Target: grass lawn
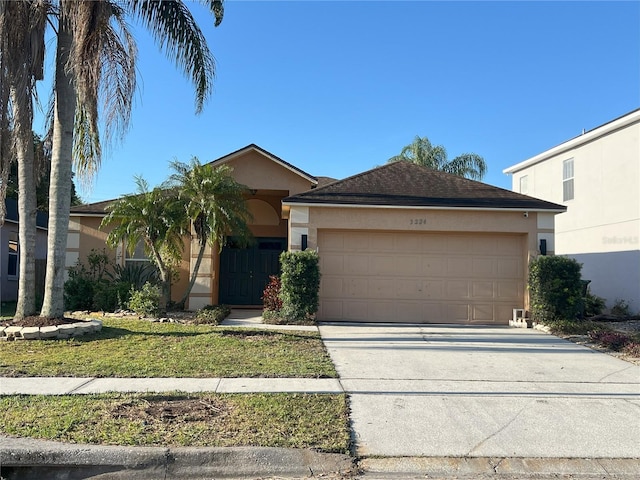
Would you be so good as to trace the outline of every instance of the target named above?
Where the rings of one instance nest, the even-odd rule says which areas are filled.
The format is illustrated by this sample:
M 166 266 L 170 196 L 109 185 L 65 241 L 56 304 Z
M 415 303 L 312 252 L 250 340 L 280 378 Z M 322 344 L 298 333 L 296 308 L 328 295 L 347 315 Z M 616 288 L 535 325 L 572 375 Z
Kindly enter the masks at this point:
M 77 443 L 147 446 L 254 446 L 300 448 L 311 448 L 326 452 L 349 453 L 350 438 L 347 399 L 345 395 L 294 394 L 255 394 L 249 395 L 227 394 L 169 394 L 161 395 L 139 394 L 105 394 L 99 395 L 51 396 L 0 396 L 0 432 L 11 435 Z
M 101 333 L 62 340 L 0 342 L 0 376 L 80 376 L 103 377 L 303 377 L 307 378 L 338 377 L 335 369 L 317 333 L 296 331 L 283 332 L 167 323 L 154 323 L 143 320 L 104 318 Z

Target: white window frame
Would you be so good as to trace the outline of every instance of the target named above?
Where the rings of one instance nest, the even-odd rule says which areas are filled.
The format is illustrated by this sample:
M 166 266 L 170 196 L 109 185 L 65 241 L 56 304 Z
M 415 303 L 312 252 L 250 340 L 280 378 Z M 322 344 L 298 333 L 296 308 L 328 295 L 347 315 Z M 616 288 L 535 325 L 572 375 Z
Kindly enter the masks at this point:
M 574 168 L 574 158 L 570 158 L 563 161 L 562 166 L 562 178 L 563 201 L 566 202 L 575 199 L 574 180 L 575 175 Z
M 19 241 L 18 232 L 9 232 L 8 237 L 7 248 L 8 252 L 7 257 L 7 278 L 11 280 L 15 280 L 19 278 L 20 265 L 19 264 Z M 15 257 L 15 273 L 10 273 L 9 269 L 11 265 L 10 257 Z
M 142 240 L 136 245 L 136 249 L 134 251 L 133 256 L 130 256 L 125 244 L 123 247 L 124 249 L 124 265 L 126 266 L 127 262 L 151 262 L 151 259 L 144 254 L 144 244 Z

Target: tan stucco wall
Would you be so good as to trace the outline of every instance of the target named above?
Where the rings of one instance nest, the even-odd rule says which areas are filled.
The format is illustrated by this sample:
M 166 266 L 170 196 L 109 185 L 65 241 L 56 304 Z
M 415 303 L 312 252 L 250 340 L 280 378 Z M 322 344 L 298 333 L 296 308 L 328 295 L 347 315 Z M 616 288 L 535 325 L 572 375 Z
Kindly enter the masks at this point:
M 227 165 L 233 168 L 233 177 L 240 183 L 245 185 L 250 188 L 259 189 L 287 191 L 289 196 L 309 190 L 313 184 L 298 174 L 275 162 L 256 151 L 252 150 L 225 163 Z

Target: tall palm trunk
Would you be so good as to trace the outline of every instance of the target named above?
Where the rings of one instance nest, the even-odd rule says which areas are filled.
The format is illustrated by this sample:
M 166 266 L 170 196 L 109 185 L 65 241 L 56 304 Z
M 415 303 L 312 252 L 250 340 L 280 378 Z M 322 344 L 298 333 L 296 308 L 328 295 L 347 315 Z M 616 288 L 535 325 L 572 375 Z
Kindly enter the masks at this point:
M 72 163 L 74 120 L 76 105 L 76 98 L 72 74 L 67 65 L 73 40 L 68 19 L 62 4 L 61 9 L 56 57 L 54 111 L 49 206 L 47 263 L 44 302 L 40 316 L 54 318 L 62 317 L 64 313 L 64 300 L 63 293 L 67 236 L 72 178 Z
M 31 104 L 32 100 L 30 92 L 11 87 L 11 92 L 13 111 L 16 128 L 16 151 L 18 163 L 18 179 L 19 191 L 18 200 L 19 222 L 19 244 L 20 254 L 18 300 L 16 308 L 15 318 L 19 319 L 36 314 L 35 293 L 35 261 L 36 233 L 36 218 L 37 210 L 33 136 L 31 128 L 32 112 Z

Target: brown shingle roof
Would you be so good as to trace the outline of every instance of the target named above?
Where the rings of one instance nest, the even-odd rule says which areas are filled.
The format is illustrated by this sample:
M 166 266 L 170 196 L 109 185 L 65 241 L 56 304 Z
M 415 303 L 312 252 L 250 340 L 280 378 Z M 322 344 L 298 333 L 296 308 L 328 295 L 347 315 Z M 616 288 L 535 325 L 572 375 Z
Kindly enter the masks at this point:
M 291 204 L 300 203 L 386 206 L 406 206 L 476 208 L 503 208 L 565 211 L 566 207 L 479 182 L 424 167 L 409 162 L 401 161 L 384 165 L 322 187 L 285 198 L 282 202 Z
M 85 204 L 71 207 L 70 212 L 72 214 L 84 214 L 88 215 L 95 214 L 105 215 L 106 213 L 105 208 L 112 203 L 116 201 L 116 199 L 111 199 L 113 200 L 108 200 L 89 204 Z

